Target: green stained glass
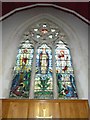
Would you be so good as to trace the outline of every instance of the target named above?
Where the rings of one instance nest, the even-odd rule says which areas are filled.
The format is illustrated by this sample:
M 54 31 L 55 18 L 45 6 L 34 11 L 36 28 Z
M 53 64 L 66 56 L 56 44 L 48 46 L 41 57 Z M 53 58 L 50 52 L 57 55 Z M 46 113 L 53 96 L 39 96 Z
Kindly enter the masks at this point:
M 13 70 L 13 79 L 11 88 L 10 93 L 10 98 L 29 98 L 30 86 L 31 74 L 32 62 L 34 49 L 32 45 L 29 41 L 27 42 L 28 41 L 21 43 L 19 49 L 18 48 L 18 53 L 16 59 L 16 63 Z
M 34 94 L 34 98 L 39 99 L 37 98 L 42 99 L 52 99 L 53 97 L 53 84 L 52 69 L 52 53 L 50 47 L 49 47 L 45 44 L 41 45 L 37 50 L 36 61 L 36 70 L 35 81 Z
M 73 99 L 78 97 L 77 94 L 76 86 L 75 82 L 73 69 L 71 57 L 70 50 L 67 46 L 68 45 L 66 45 L 61 41 L 59 41 L 56 45 L 55 53 L 56 65 L 56 77 L 57 81 L 58 93 L 58 98 L 61 99 L 71 99 L 71 98 Z

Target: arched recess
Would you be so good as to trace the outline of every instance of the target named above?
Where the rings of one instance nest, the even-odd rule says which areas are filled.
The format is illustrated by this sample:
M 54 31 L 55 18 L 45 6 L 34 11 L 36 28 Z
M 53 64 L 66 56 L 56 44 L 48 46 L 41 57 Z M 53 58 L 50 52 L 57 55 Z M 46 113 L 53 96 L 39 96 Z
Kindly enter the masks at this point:
M 79 89 L 78 92 L 80 97 L 80 92 L 82 91 L 82 88 L 80 88 L 80 83 L 79 81 L 79 85 L 77 84 L 79 79 L 80 82 L 80 77 L 78 78 L 78 67 L 79 69 L 80 65 L 76 64 L 76 60 L 80 58 L 77 58 L 77 51 L 74 50 L 76 49 L 78 50 L 78 54 L 80 54 L 79 48 L 79 44 L 77 44 L 78 38 L 78 37 L 73 28 L 73 26 L 71 26 L 66 22 L 68 21 L 66 21 L 61 18 L 60 19 L 52 15 L 48 14 L 40 14 L 36 16 L 31 18 L 25 22 L 20 25 L 16 30 L 17 31 L 11 32 L 13 33 L 11 37 L 10 35 L 9 43 L 13 45 L 11 46 L 14 46 L 14 51 L 18 51 L 17 50 L 17 48 L 20 43 L 21 40 L 22 42 L 23 37 L 22 39 L 22 34 L 26 31 L 28 31 L 30 25 L 31 25 L 37 21 L 41 19 L 45 18 L 52 21 L 58 25 L 59 27 L 63 29 L 63 32 L 64 30 L 67 36 L 68 36 L 67 39 L 63 40 L 66 42 L 67 41 L 69 45 L 71 50 L 71 55 L 73 52 L 73 62 L 76 69 L 75 71 L 76 83 Z M 5 74 L 7 74 L 9 75 L 8 79 L 11 80 L 11 81 L 8 81 L 8 85 L 10 88 L 11 83 L 12 79 L 12 73 L 11 76 L 9 73 L 13 72 L 12 71 L 12 70 L 10 67 Z M 12 51 L 8 51 L 12 54 L 12 59 L 10 60 L 11 62 L 11 66 L 10 66 L 11 68 L 14 64 L 15 59 L 16 55 L 16 52 L 13 55 Z M 83 95 L 81 96 L 82 98 L 83 96 Z M 76 47 L 73 46 L 75 45 Z M 6 77 L 7 75 L 4 76 Z M 7 78 L 5 78 L 3 78 L 5 79 Z
M 65 29 L 65 31 L 63 29 L 62 27 L 60 27 L 57 24 L 50 20 L 49 19 L 45 18 L 45 16 L 43 17 L 43 19 L 41 19 L 39 18 L 39 20 L 35 21 L 36 22 L 30 25 L 29 23 L 29 26 L 26 31 L 26 29 L 24 29 L 24 38 L 25 40 L 24 41 L 27 42 L 27 40 L 29 40 L 28 42 L 31 40 L 31 41 L 33 41 L 33 42 L 35 46 L 34 47 L 35 48 L 35 51 L 34 51 L 33 64 L 32 64 L 33 69 L 31 69 L 31 71 L 29 71 L 29 73 L 31 73 L 31 78 L 29 78 L 29 80 L 31 79 L 31 84 L 29 89 L 30 89 L 30 94 L 29 94 L 29 90 L 28 90 L 28 95 L 26 98 L 30 97 L 31 98 L 53 99 L 53 98 L 56 98 L 57 100 L 58 97 L 57 94 L 59 94 L 57 93 L 57 81 L 56 81 L 56 74 L 55 74 L 56 72 L 54 70 L 55 69 L 55 63 L 54 63 L 55 61 L 54 55 L 55 55 L 55 46 L 56 41 L 58 42 L 59 40 L 61 40 L 65 42 L 65 41 L 68 41 L 69 40 L 68 35 L 65 32 L 67 30 Z M 15 86 L 15 90 L 16 90 L 17 86 L 20 87 L 17 89 L 17 91 L 14 91 L 14 96 L 18 91 L 21 90 L 21 93 L 25 92 L 24 89 L 25 89 L 25 83 L 24 86 L 21 86 L 21 84 L 22 82 L 20 82 L 20 85 L 15 86 L 17 82 L 15 84 L 13 83 L 11 89 L 10 95 L 11 97 L 14 97 L 12 96 L 13 90 L 14 87 L 13 86 Z M 42 44 L 41 47 L 39 47 L 40 45 L 37 47 L 36 44 Z M 47 44 L 51 44 L 52 45 L 52 49 Z M 23 76 L 22 80 L 24 80 L 24 78 L 27 78 Z M 20 96 L 20 98 L 23 98 L 23 96 L 17 95 Z M 25 62 L 26 59 L 24 61 L 25 64 L 27 63 Z M 25 48 L 24 52 L 27 49 Z M 19 79 L 21 74 L 19 75 Z M 15 81 L 16 79 L 12 80 Z M 52 62 L 52 59 L 53 59 L 53 62 Z M 25 72 L 28 72 L 27 70 Z M 77 96 L 74 96 L 74 97 L 77 97 Z M 28 59 L 31 58 L 29 57 Z M 52 54 L 52 52 L 54 53 Z M 53 56 L 53 58 L 52 57 Z M 56 95 L 55 94 L 56 93 Z

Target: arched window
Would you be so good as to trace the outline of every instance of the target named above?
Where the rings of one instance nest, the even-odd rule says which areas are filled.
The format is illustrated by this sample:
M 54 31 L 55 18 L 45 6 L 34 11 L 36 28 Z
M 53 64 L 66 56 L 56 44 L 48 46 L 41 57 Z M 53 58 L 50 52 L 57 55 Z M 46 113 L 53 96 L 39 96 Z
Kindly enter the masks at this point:
M 51 98 L 52 100 L 53 96 L 53 85 L 52 70 L 52 52 L 50 48 L 51 47 L 49 47 L 45 44 L 41 45 L 37 50 L 36 61 L 36 68 L 35 83 L 34 94 L 34 98 L 40 98 L 44 99 L 45 98 L 49 99 Z
M 15 98 L 13 97 L 18 98 L 29 98 L 30 83 L 31 79 L 31 71 L 32 65 L 33 55 L 34 49 L 32 45 L 29 40 L 25 40 L 27 41 L 23 41 L 20 45 L 18 51 L 18 53 L 16 59 L 16 63 L 14 67 L 13 74 L 13 79 L 10 93 L 10 97 Z
M 13 74 L 14 72 L 12 84 L 10 92 L 10 97 L 13 98 L 30 98 L 30 94 L 31 95 L 36 99 L 52 99 L 56 98 L 54 97 L 57 91 L 57 95 L 56 99 L 71 99 L 78 98 L 77 93 L 75 81 L 73 68 L 70 50 L 68 46 L 64 42 L 66 35 L 62 29 L 60 28 L 55 24 L 53 22 L 46 19 L 44 19 L 37 22 L 30 26 L 29 30 L 26 31 L 24 35 L 24 40 L 20 45 L 18 51 L 16 62 L 16 64 L 14 67 Z
M 72 64 L 72 60 L 70 52 L 70 50 L 66 44 L 65 44 L 61 41 L 59 41 L 56 45 L 55 52 L 56 68 L 56 75 L 58 90 L 58 98 L 76 98 L 77 96 L 75 81 L 74 77 L 74 73 Z

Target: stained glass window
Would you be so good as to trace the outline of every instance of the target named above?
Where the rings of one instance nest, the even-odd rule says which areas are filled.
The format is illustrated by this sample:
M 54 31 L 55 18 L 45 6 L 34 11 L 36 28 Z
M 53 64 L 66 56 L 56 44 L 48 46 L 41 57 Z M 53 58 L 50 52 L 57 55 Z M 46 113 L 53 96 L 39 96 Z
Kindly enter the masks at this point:
M 50 21 L 46 19 L 43 19 L 31 25 L 29 29 L 24 34 L 24 40 L 19 46 L 15 65 L 13 69 L 13 78 L 12 85 L 10 91 L 10 98 L 28 98 L 34 96 L 35 99 L 52 99 L 56 98 L 57 94 L 56 95 L 57 89 L 58 91 L 58 95 L 57 99 L 74 99 L 78 98 L 76 86 L 75 82 L 75 78 L 73 68 L 71 55 L 70 50 L 67 44 L 63 42 L 63 41 L 67 39 L 68 36 L 66 36 L 65 32 L 58 26 L 51 21 Z M 51 56 L 54 55 L 54 51 L 55 52 L 55 56 Z M 51 68 L 55 67 L 54 70 Z M 55 72 L 53 74 L 53 71 L 57 71 Z M 34 50 L 34 46 L 35 48 L 35 53 Z M 53 60 L 53 64 L 52 62 Z M 55 60 L 55 64 L 54 62 Z M 32 64 L 33 61 L 33 65 Z M 57 84 L 56 82 L 57 80 Z
M 53 97 L 53 84 L 52 69 L 52 52 L 50 47 L 49 47 L 45 44 L 41 45 L 37 50 L 36 61 L 36 70 L 35 81 L 34 94 L 34 98 L 45 99 L 52 99 Z
M 31 75 L 32 62 L 34 49 L 32 45 L 29 40 L 25 40 L 27 41 L 22 42 L 19 47 L 18 49 L 18 53 L 16 59 L 16 63 L 13 70 L 13 78 L 10 94 L 10 98 L 29 98 L 30 85 Z
M 66 44 L 65 44 L 61 41 L 59 41 L 56 45 L 55 53 L 56 65 L 56 76 L 57 80 L 58 92 L 58 98 L 62 98 L 66 99 L 73 98 L 71 99 L 76 98 L 77 98 L 76 86 L 75 81 L 73 68 L 71 56 L 70 50 Z

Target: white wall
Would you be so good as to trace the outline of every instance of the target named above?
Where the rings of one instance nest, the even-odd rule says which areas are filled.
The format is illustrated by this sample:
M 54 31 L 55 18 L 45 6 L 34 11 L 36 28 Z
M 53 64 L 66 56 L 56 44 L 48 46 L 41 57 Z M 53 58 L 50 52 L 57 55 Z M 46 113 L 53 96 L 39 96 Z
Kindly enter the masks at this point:
M 9 91 L 12 79 L 12 68 L 15 62 L 17 52 L 17 48 L 21 40 L 23 34 L 25 30 L 28 30 L 29 26 L 38 20 L 44 18 L 51 20 L 63 29 L 68 37 L 68 39 L 66 40 L 69 45 L 71 49 L 72 56 L 75 73 L 76 82 L 79 98 L 86 99 L 88 98 L 88 25 L 81 20 L 75 16 L 64 12 L 54 8 L 47 8 L 40 7 L 36 8 L 31 8 L 33 9 L 18 12 L 5 19 L 2 23 L 3 23 L 2 28 L 3 26 L 3 39 L 2 43 L 3 43 L 2 47 L 3 53 L 3 91 L 3 98 L 7 98 L 9 94 Z
M 2 22 L 0 22 L 0 39 L 1 37 L 0 42 L 0 98 L 2 98 Z

